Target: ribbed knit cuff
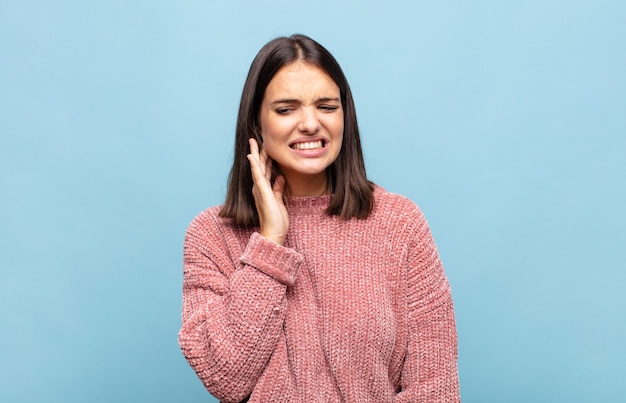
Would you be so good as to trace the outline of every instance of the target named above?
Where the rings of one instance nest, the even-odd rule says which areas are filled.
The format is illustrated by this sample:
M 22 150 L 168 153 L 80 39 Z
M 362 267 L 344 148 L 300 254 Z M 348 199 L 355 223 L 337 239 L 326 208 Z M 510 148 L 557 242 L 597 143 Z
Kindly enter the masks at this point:
M 291 286 L 295 281 L 297 270 L 303 260 L 303 256 L 298 252 L 292 249 L 277 244 L 265 238 L 255 231 L 250 238 L 249 242 L 240 259 L 241 263 L 254 267 L 260 271 L 282 283 Z

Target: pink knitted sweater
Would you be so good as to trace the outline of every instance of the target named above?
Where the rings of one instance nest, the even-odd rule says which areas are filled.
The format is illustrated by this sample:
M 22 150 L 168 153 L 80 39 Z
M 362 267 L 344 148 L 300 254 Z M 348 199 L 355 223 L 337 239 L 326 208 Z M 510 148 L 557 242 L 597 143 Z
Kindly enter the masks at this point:
M 460 402 L 457 369 L 457 339 L 450 288 L 428 226 L 420 210 L 409 199 L 375 188 L 375 209 L 369 218 L 347 220 L 324 214 L 330 196 L 294 198 L 288 200 L 290 227 L 285 243 L 280 246 L 262 237 L 252 229 L 241 228 L 218 216 L 219 207 L 210 208 L 196 217 L 188 228 L 184 246 L 183 312 L 179 341 L 183 353 L 210 393 L 224 402 L 239 402 L 249 396 L 249 402 L 444 402 Z

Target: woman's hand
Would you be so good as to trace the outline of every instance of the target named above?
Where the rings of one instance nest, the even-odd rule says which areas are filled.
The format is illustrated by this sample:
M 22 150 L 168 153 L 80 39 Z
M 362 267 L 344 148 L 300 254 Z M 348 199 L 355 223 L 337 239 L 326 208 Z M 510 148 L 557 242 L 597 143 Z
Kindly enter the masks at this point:
M 247 155 L 251 167 L 251 171 L 254 184 L 252 191 L 258 213 L 260 224 L 260 234 L 264 237 L 280 245 L 283 243 L 289 228 L 289 222 L 287 210 L 283 202 L 283 193 L 285 185 L 285 178 L 281 175 L 276 178 L 273 185 L 270 183 L 273 163 L 271 159 L 263 148 L 259 152 L 259 145 L 255 139 L 249 139 L 251 153 Z

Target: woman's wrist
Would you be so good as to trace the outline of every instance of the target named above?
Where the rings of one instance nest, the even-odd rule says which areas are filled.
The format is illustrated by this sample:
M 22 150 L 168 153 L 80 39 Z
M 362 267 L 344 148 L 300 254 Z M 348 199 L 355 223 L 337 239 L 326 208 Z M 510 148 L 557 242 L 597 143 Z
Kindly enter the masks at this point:
M 262 231 L 261 230 L 260 235 L 269 240 L 277 244 L 282 246 L 284 242 L 285 236 L 286 235 L 274 234 L 266 234 Z

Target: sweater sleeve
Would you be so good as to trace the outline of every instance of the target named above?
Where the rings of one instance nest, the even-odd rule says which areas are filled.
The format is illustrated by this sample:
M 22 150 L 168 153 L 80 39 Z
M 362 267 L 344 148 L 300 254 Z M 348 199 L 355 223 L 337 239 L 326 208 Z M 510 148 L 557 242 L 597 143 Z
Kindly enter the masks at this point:
M 451 403 L 460 402 L 460 397 L 457 366 L 457 335 L 450 287 L 428 225 L 419 208 L 411 231 L 413 239 L 410 247 L 408 264 L 408 349 L 401 376 L 401 391 L 396 397 L 395 402 L 436 403 Z
M 196 218 L 187 231 L 184 244 L 182 325 L 179 335 L 179 342 L 182 352 L 209 392 L 223 402 L 238 402 L 250 394 L 268 363 L 280 338 L 284 336 L 282 331 L 286 307 L 286 288 L 293 284 L 302 256 L 296 251 L 276 244 L 264 238 L 257 233 L 253 233 L 240 258 L 233 256 L 215 221 L 210 225 Z

